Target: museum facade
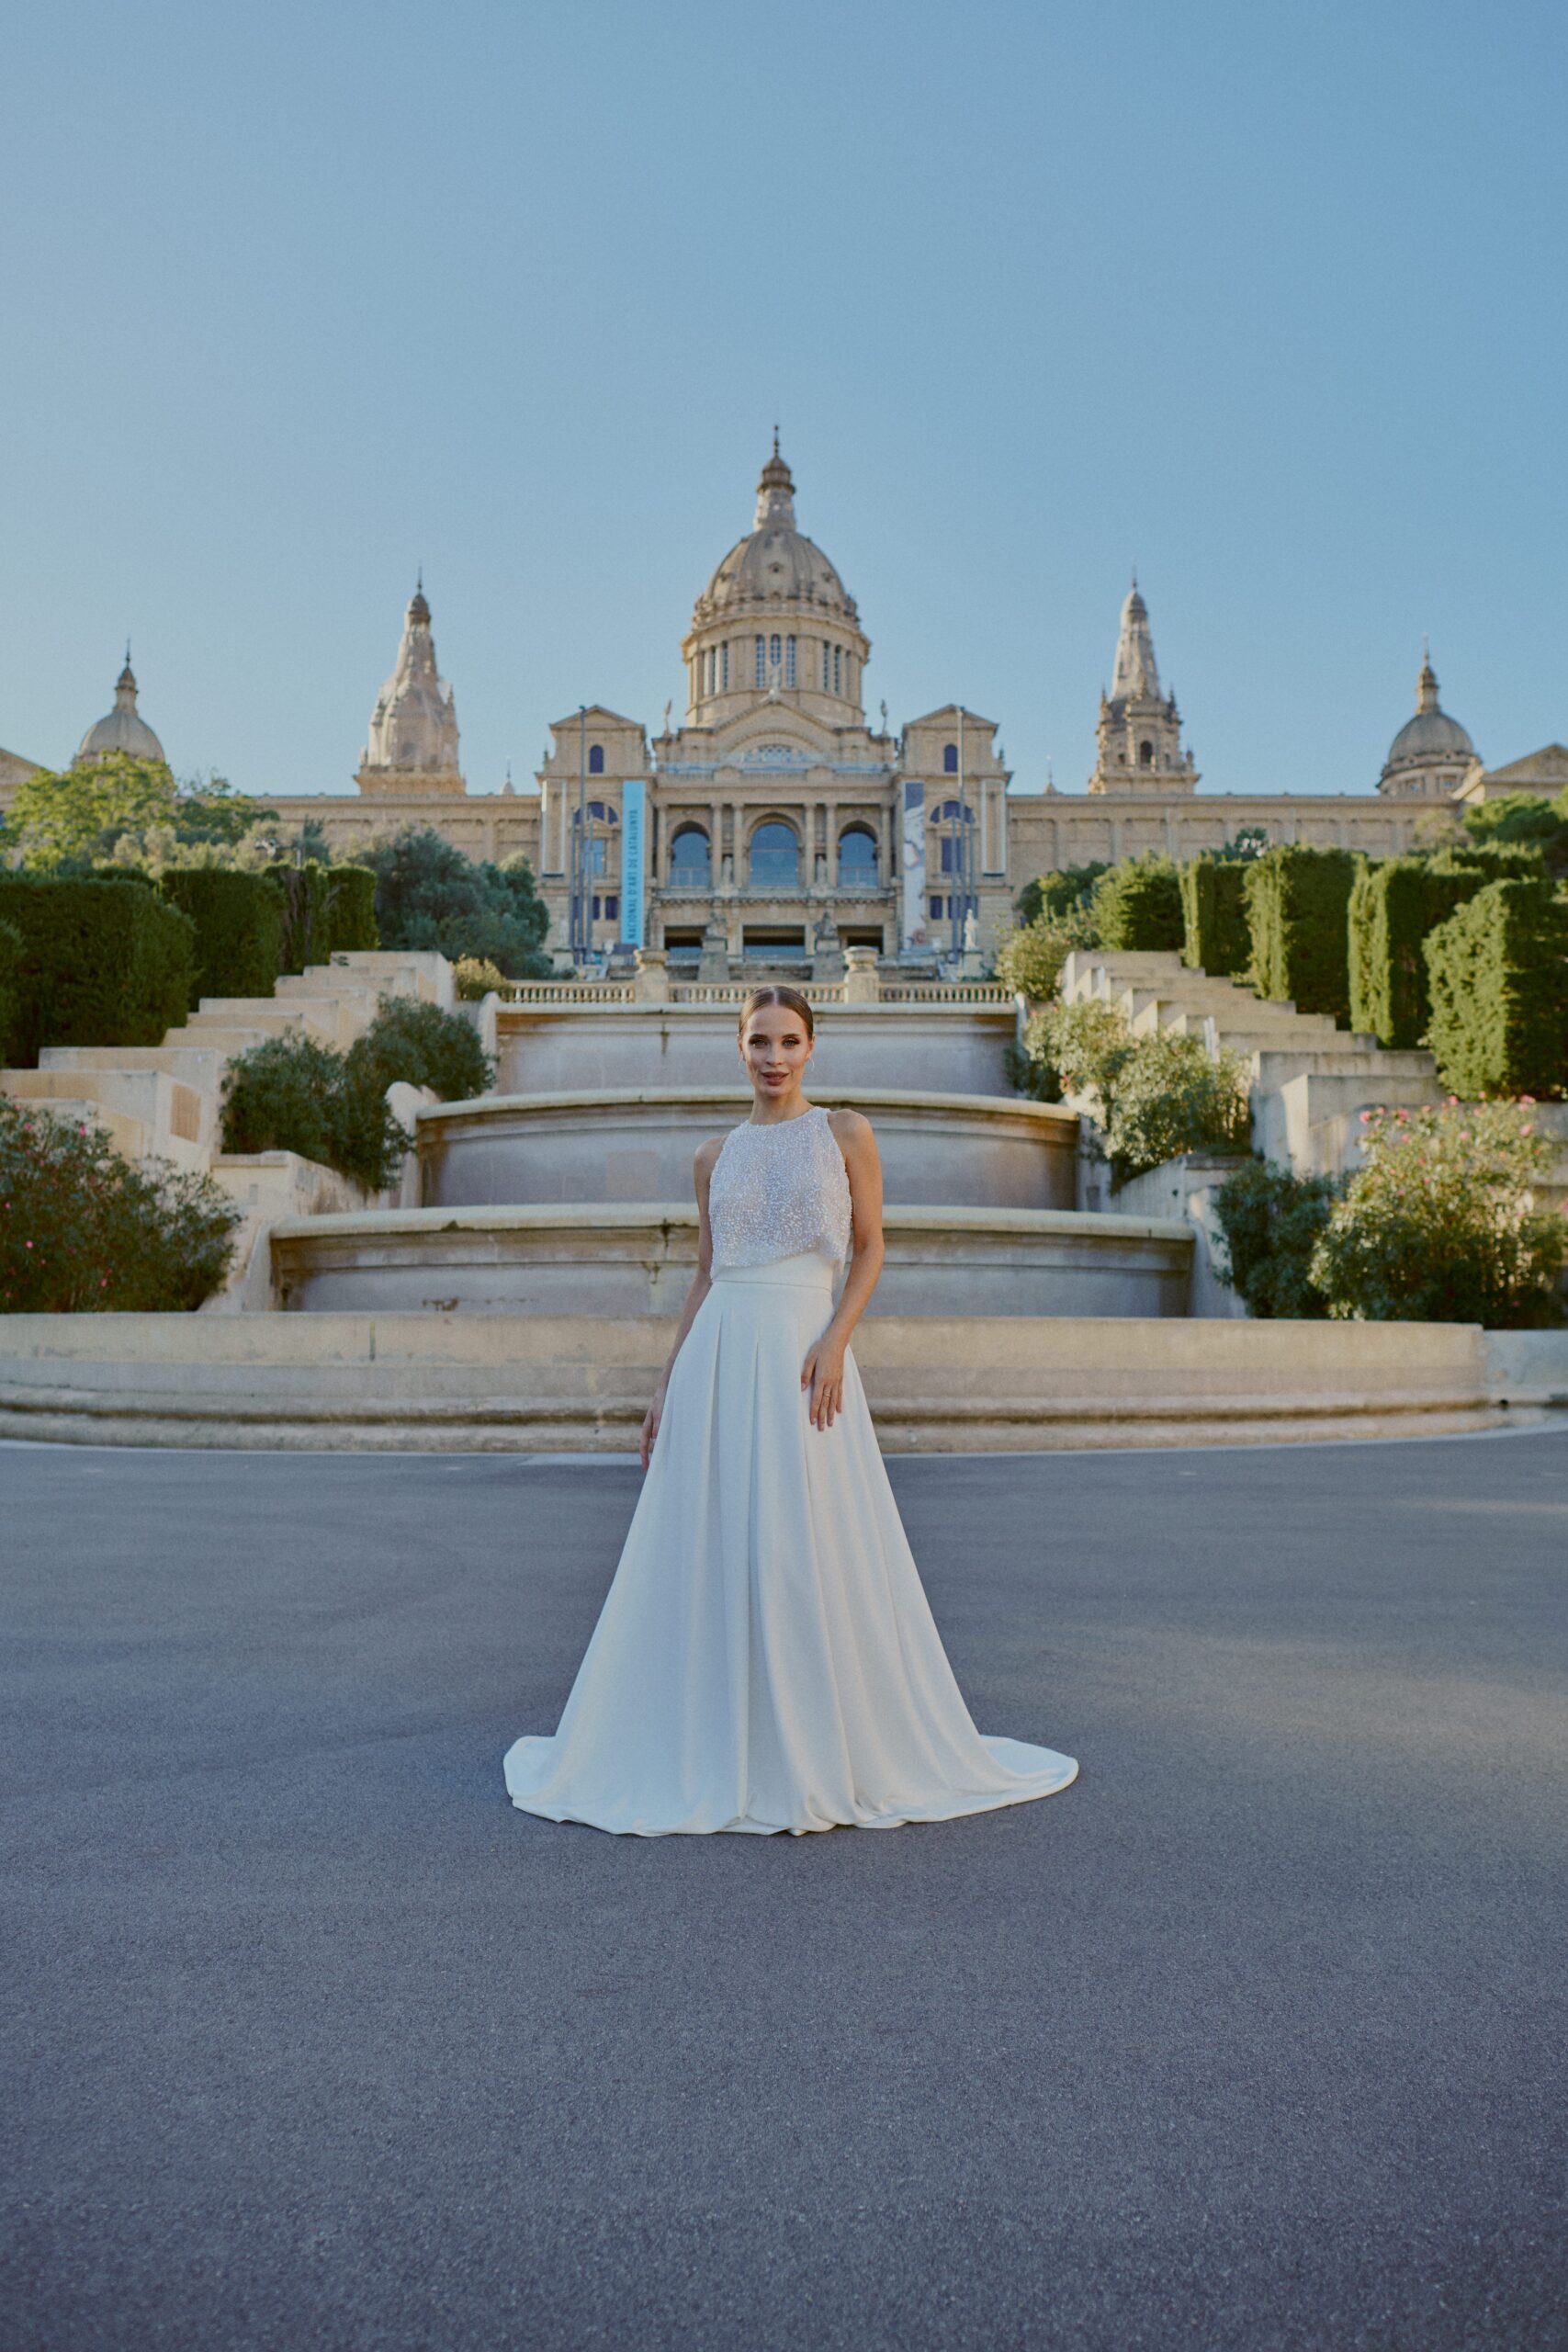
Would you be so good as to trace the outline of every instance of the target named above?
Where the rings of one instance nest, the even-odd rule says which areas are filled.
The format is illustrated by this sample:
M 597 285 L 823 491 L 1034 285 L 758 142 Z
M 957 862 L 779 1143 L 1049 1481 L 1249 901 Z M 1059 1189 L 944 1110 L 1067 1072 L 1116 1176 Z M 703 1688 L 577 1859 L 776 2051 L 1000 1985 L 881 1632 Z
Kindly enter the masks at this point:
M 552 919 L 548 944 L 564 969 L 639 947 L 663 950 L 672 965 L 715 978 L 759 968 L 830 975 L 852 945 L 912 968 L 950 971 L 985 957 L 1025 883 L 1042 871 L 1158 850 L 1182 859 L 1238 837 L 1341 845 L 1380 855 L 1404 851 L 1466 801 L 1505 790 L 1558 791 L 1568 782 L 1568 752 L 1561 745 L 1488 773 L 1463 728 L 1440 708 L 1437 678 L 1423 659 L 1415 713 L 1396 735 L 1373 791 L 1315 795 L 1203 793 L 1173 695 L 1161 684 L 1147 605 L 1135 580 L 1122 610 L 1110 692 L 1100 699 L 1096 764 L 1084 792 L 1019 788 L 1004 763 L 994 719 L 950 702 L 890 730 L 885 704 L 872 725 L 863 697 L 872 649 L 855 601 L 831 560 L 797 526 L 795 483 L 775 438 L 761 474 L 751 529 L 724 555 L 697 599 L 682 642 L 684 718 L 652 735 L 641 721 L 596 702 L 558 719 L 532 788 L 470 793 L 461 770 L 455 694 L 440 674 L 423 582 L 408 607 L 396 664 L 376 701 L 352 797 L 329 794 L 256 796 L 288 823 L 315 820 L 340 855 L 370 834 L 426 823 L 474 857 L 530 859 Z M 85 736 L 77 760 L 145 734 L 128 659 L 112 711 Z M 30 764 L 0 753 L 0 804 Z

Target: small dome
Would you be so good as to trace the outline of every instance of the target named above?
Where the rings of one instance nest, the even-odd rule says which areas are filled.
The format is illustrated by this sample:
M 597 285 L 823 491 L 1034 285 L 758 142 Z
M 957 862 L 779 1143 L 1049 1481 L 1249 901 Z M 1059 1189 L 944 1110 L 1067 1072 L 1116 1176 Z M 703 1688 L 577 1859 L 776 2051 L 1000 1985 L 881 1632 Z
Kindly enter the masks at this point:
M 167 764 L 163 746 L 153 731 L 137 712 L 137 683 L 130 665 L 129 646 L 126 663 L 117 683 L 114 708 L 85 732 L 72 765 L 85 765 L 96 760 L 118 755 L 158 764 Z
M 858 620 L 857 608 L 832 563 L 812 541 L 795 529 L 791 470 L 779 453 L 776 437 L 773 453 L 761 471 L 754 531 L 735 545 L 717 566 L 694 609 L 694 625 L 699 627 L 727 612 L 776 603 L 805 604 L 853 624 Z
M 1439 709 L 1417 713 L 1397 733 L 1390 748 L 1387 763 L 1391 766 L 1408 763 L 1474 757 L 1474 746 L 1465 728 Z
M 1401 728 L 1391 745 L 1382 775 L 1385 782 L 1431 767 L 1474 761 L 1477 753 L 1466 729 L 1438 707 L 1438 682 L 1425 653 L 1417 683 L 1416 713 Z

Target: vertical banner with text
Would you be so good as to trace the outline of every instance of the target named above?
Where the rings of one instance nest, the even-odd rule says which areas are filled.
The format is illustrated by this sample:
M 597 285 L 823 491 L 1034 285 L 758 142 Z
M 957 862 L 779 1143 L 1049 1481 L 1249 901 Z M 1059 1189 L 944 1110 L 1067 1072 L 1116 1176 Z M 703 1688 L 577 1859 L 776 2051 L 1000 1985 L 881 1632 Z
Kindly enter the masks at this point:
M 645 784 L 640 778 L 624 781 L 622 791 L 621 860 L 621 917 L 617 933 L 621 942 L 633 947 L 644 944 L 644 888 L 643 882 Z
M 901 947 L 906 950 L 924 946 L 927 941 L 926 876 L 925 857 L 926 837 L 924 786 L 919 780 L 906 778 L 903 786 L 902 832 L 901 837 L 902 904 L 900 933 Z

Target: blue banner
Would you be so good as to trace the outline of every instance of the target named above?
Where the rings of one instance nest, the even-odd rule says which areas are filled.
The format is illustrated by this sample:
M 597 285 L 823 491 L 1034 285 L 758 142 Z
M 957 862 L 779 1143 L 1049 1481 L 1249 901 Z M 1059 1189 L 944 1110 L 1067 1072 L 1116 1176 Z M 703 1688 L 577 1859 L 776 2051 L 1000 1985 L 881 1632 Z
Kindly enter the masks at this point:
M 644 944 L 644 891 L 643 888 L 645 784 L 641 779 L 629 779 L 623 783 L 621 836 L 621 916 L 617 933 L 621 942 L 633 947 Z

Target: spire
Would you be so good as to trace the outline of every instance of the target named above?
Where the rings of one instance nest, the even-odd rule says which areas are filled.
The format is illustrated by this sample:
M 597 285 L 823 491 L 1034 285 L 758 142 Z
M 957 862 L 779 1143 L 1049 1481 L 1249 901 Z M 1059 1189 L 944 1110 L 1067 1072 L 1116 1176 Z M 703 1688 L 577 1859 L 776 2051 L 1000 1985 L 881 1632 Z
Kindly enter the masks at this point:
M 793 503 L 793 481 L 789 467 L 780 455 L 778 429 L 775 425 L 772 455 L 764 465 L 759 482 L 755 528 L 777 527 L 794 532 L 796 527 Z
M 1158 698 L 1160 688 L 1146 605 L 1139 590 L 1134 569 L 1131 589 L 1122 608 L 1111 688 L 1111 700 L 1118 701 L 1129 697 Z
M 116 707 L 135 713 L 137 705 L 137 683 L 131 665 L 131 646 L 128 638 L 125 663 L 116 685 Z
M 1437 711 L 1438 707 L 1438 683 L 1430 664 L 1428 641 L 1424 636 L 1422 667 L 1418 674 L 1416 708 L 1417 714 Z
M 423 628 L 428 631 L 431 617 L 430 609 L 423 590 L 423 568 L 421 564 L 416 576 L 416 591 L 407 608 L 406 622 L 409 628 Z

